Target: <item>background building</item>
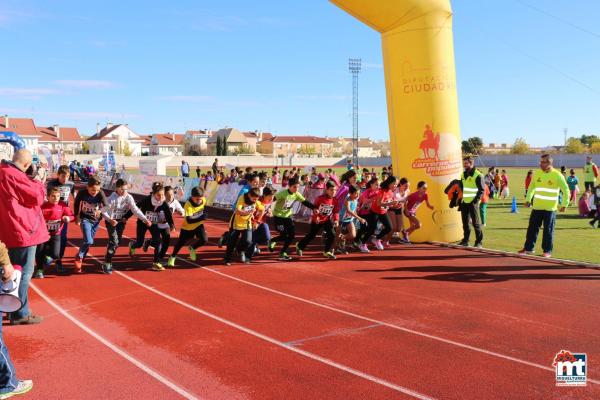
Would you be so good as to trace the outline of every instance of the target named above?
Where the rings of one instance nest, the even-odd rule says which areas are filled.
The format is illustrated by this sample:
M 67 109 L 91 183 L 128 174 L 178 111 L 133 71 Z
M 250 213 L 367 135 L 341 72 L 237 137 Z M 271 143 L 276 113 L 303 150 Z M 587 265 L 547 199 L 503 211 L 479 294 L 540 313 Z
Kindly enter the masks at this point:
M 271 155 L 275 157 L 295 155 L 300 156 L 330 157 L 333 155 L 335 142 L 328 139 L 314 136 L 275 136 L 260 142 L 259 149 L 260 153 L 266 155 Z
M 183 148 L 184 134 L 166 133 L 151 134 L 149 154 L 152 155 L 183 155 Z
M 135 133 L 129 128 L 127 124 L 115 124 L 109 123 L 101 130 L 97 124 L 97 133 L 88 139 L 87 142 L 90 154 L 102 154 L 108 151 L 114 151 L 118 154 L 137 156 L 142 155 L 142 146 L 146 140 L 139 135 Z

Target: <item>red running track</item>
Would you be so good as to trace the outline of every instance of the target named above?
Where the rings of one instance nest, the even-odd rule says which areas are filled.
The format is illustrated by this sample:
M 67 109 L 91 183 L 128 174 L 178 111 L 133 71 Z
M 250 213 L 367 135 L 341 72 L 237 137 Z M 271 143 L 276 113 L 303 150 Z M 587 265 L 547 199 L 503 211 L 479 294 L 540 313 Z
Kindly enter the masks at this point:
M 101 229 L 86 265 L 84 274 L 61 277 L 49 273 L 45 280 L 34 280 L 36 291 L 31 293 L 32 308 L 46 320 L 38 326 L 5 327 L 4 334 L 20 376 L 34 379 L 35 386 L 28 399 L 128 399 L 132 398 L 273 399 L 365 399 L 444 398 L 456 399 L 537 398 L 600 399 L 600 341 L 598 270 L 563 266 L 540 261 L 423 245 L 401 246 L 367 255 L 353 253 L 333 261 L 323 260 L 315 245 L 299 262 L 279 263 L 273 254 L 261 254 L 252 265 L 222 266 L 223 249 L 210 245 L 200 249 L 199 263 L 191 263 L 183 254 L 177 268 L 159 273 L 150 271 L 150 253 L 130 258 L 124 245 L 113 261 L 118 272 L 110 276 L 99 274 L 107 233 Z M 552 359 L 560 349 L 588 353 L 588 387 L 555 387 Z M 211 220 L 208 229 L 212 244 L 224 229 L 225 223 Z M 69 228 L 75 245 L 81 236 L 75 225 Z M 71 263 L 77 248 L 68 248 L 65 263 Z M 134 235 L 135 221 L 130 222 L 125 235 Z

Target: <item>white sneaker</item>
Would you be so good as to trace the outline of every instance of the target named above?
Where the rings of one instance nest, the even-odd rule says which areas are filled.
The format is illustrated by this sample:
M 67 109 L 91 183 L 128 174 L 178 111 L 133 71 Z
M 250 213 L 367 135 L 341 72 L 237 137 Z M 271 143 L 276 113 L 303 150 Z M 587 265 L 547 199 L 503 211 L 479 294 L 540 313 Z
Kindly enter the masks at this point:
M 384 250 L 384 247 L 380 239 L 372 238 L 372 242 L 378 250 Z
M 361 253 L 370 253 L 370 251 L 367 246 L 366 244 L 361 244 L 359 248 Z
M 12 397 L 18 395 L 24 394 L 30 391 L 33 387 L 33 381 L 31 380 L 19 380 L 17 386 L 12 392 L 5 393 L 0 395 L 0 400 L 7 399 Z

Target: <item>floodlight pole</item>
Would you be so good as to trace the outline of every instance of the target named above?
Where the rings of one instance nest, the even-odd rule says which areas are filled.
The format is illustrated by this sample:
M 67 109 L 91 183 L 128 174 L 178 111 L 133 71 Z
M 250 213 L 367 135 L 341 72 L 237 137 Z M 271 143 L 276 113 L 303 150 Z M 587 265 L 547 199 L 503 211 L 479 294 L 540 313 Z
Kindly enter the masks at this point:
M 359 138 L 358 133 L 358 75 L 361 70 L 361 58 L 349 58 L 349 70 L 352 74 L 353 80 L 353 96 L 352 100 L 353 110 L 353 140 L 352 145 L 353 163 L 355 168 L 359 167 L 358 166 L 358 142 Z

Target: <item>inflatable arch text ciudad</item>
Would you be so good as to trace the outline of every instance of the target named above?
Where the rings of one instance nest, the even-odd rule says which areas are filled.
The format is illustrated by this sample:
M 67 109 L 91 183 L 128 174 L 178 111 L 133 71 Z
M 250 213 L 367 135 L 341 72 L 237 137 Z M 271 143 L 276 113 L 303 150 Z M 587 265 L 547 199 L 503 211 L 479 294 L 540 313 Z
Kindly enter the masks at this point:
M 452 28 L 452 13 L 449 0 L 329 0 L 362 22 L 381 33 L 392 159 L 395 176 L 406 176 L 411 183 L 411 191 L 415 191 L 418 181 L 427 181 L 430 201 L 435 208 L 433 212 L 423 205 L 416 214 L 424 226 L 410 237 L 415 241 L 454 241 L 462 239 L 462 227 L 459 213 L 454 209 L 449 209 L 449 202 L 443 190 L 451 180 L 459 177 L 462 167 Z

